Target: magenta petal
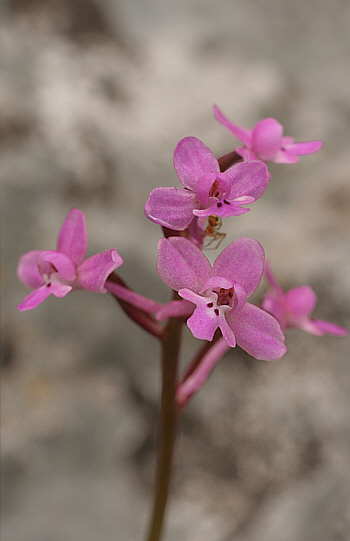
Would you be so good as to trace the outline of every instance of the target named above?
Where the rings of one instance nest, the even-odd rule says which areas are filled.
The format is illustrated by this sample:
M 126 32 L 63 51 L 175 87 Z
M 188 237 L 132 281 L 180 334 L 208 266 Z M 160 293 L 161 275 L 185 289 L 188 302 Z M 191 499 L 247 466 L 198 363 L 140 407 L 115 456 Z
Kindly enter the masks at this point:
M 309 286 L 304 286 L 300 287 L 294 288 L 284 294 L 284 299 L 285 303 L 284 306 L 285 310 L 291 318 L 298 320 L 298 319 L 310 315 L 315 308 L 317 301 L 317 297 L 313 289 Z
M 252 132 L 252 148 L 259 158 L 265 161 L 272 160 L 282 146 L 283 126 L 276 120 L 272 118 L 267 118 L 258 122 L 255 126 Z
M 195 192 L 197 180 L 202 176 L 208 173 L 215 172 L 219 172 L 219 165 L 217 160 L 212 152 L 205 144 L 195 137 L 188 137 L 181 140 L 176 147 L 174 154 L 174 167 L 178 177 L 183 186 Z
M 233 135 L 243 143 L 246 147 L 251 148 L 251 130 L 239 127 L 238 125 L 232 123 L 220 110 L 215 104 L 213 108 L 214 110 L 214 115 L 217 121 L 227 128 Z
M 185 189 L 173 187 L 160 187 L 153 190 L 150 194 L 145 206 L 145 215 L 153 222 L 171 229 L 180 231 L 185 229 L 191 222 L 194 217 L 193 210 L 200 207 L 195 193 Z
M 281 287 L 278 283 L 274 275 L 268 262 L 265 259 L 264 270 L 265 276 L 268 281 L 272 287 L 278 291 L 281 295 L 283 295 L 283 291 Z
M 236 313 L 232 313 L 227 316 L 227 320 L 235 335 L 237 344 L 248 353 L 259 360 L 276 360 L 282 357 L 286 353 L 285 338 L 280 326 L 275 318 L 263 310 L 247 302 L 242 310 Z
M 45 285 L 45 286 L 36 289 L 24 298 L 23 301 L 16 307 L 20 311 L 24 311 L 36 308 L 39 305 L 52 293 L 51 289 Z
M 226 171 L 227 176 L 229 176 L 232 181 L 232 186 L 229 199 L 235 199 L 242 196 L 250 196 L 256 199 L 260 198 L 265 192 L 270 180 L 270 174 L 265 163 L 260 160 L 255 160 L 253 161 L 239 163 L 233 166 Z
M 62 225 L 58 236 L 57 245 L 57 251 L 58 251 L 68 256 L 77 267 L 84 259 L 87 248 L 87 233 L 85 217 L 83 212 L 73 207 L 68 214 Z
M 212 340 L 215 332 L 219 325 L 221 318 L 214 315 L 210 316 L 208 314 L 208 310 L 206 304 L 199 306 L 197 306 L 192 315 L 187 321 L 187 325 L 195 338 L 202 339 L 210 341 Z
M 236 201 L 230 201 L 229 205 L 224 204 L 218 207 L 218 203 L 217 199 L 211 198 L 211 203 L 209 207 L 201 210 L 194 210 L 193 214 L 198 217 L 207 217 L 213 215 L 221 217 L 239 216 L 249 211 L 251 209 L 241 207 L 242 204 L 246 204 L 250 203 L 255 200 L 249 197 L 248 200 Z
M 230 347 L 236 347 L 236 340 L 234 334 L 225 317 L 225 314 L 221 312 L 212 310 L 208 310 L 207 304 L 210 299 L 209 297 L 202 297 L 196 307 L 191 317 L 187 321 L 187 325 L 195 338 L 211 341 L 217 328 L 219 327 L 225 340 Z M 191 297 L 189 290 L 181 290 L 181 295 L 189 300 Z
M 225 317 L 221 317 L 220 320 L 219 327 L 221 331 L 223 337 L 226 342 L 229 346 L 233 348 L 236 347 L 236 339 L 234 333 L 232 329 L 228 323 Z
M 161 239 L 158 243 L 158 248 L 157 269 L 160 277 L 168 286 L 177 291 L 183 288 L 188 288 L 198 293 L 206 281 L 212 274 L 212 269 L 209 261 L 203 253 L 192 243 L 188 240 L 182 237 L 171 237 L 167 239 Z
M 39 287 L 43 284 L 43 280 L 42 276 L 39 271 L 40 262 L 42 261 L 42 251 L 30 251 L 20 257 L 17 268 L 17 275 L 20 281 L 25 285 L 30 288 L 35 288 Z
M 286 315 L 284 309 L 284 301 L 283 294 L 275 296 L 274 292 L 270 294 L 269 293 L 264 295 L 262 303 L 262 308 L 276 318 L 280 325 L 283 331 L 287 328 L 287 324 Z
M 312 141 L 295 143 L 288 145 L 285 146 L 285 149 L 288 153 L 296 155 L 306 155 L 314 153 L 321 149 L 323 145 L 322 141 L 316 140 L 317 141 Z
M 284 149 L 280 149 L 276 155 L 273 160 L 275 163 L 288 164 L 294 164 L 298 162 L 299 162 L 299 158 L 288 150 Z
M 313 334 L 317 334 L 322 336 L 325 333 L 336 336 L 344 336 L 348 335 L 349 331 L 347 329 L 332 323 L 322 320 L 311 320 L 309 323 L 308 328 L 302 327 L 312 333 L 311 328 L 319 332 L 313 332 Z
M 204 284 L 200 292 L 201 293 L 208 289 L 217 288 L 230 289 L 234 286 L 234 282 L 230 279 L 223 277 L 215 275 L 215 276 L 210 277 Z
M 69 281 L 74 281 L 76 277 L 76 270 L 74 265 L 70 258 L 66 255 L 62 253 L 55 251 L 42 251 L 42 260 L 47 262 L 51 264 L 58 272 L 63 279 Z
M 259 284 L 262 276 L 265 256 L 262 246 L 255 240 L 244 237 L 238 239 L 227 246 L 216 259 L 213 266 L 213 274 L 225 277 L 237 282 L 245 289 L 248 297 L 255 291 Z
M 46 286 L 51 292 L 54 296 L 58 298 L 62 298 L 66 296 L 72 289 L 72 286 L 65 283 L 62 283 L 61 280 L 60 276 L 56 273 L 55 273 L 51 275 L 50 281 Z
M 81 264 L 77 270 L 79 287 L 95 292 L 106 292 L 104 285 L 108 277 L 112 272 L 123 264 L 123 260 L 115 249 L 111 249 L 90 257 Z

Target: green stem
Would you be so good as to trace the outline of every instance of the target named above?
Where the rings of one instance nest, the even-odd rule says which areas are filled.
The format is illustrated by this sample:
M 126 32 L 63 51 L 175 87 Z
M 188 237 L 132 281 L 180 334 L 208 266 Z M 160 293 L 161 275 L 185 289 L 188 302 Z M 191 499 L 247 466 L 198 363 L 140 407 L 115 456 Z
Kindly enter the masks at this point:
M 161 416 L 158 455 L 157 459 L 155 493 L 153 509 L 147 541 L 159 541 L 161 538 L 167 501 L 171 475 L 173 454 L 176 437 L 176 431 L 178 422 L 179 410 L 175 400 L 177 383 L 178 363 L 182 324 L 177 318 L 171 318 L 168 324 L 164 330 L 163 341 L 162 364 L 162 384 L 161 407 Z

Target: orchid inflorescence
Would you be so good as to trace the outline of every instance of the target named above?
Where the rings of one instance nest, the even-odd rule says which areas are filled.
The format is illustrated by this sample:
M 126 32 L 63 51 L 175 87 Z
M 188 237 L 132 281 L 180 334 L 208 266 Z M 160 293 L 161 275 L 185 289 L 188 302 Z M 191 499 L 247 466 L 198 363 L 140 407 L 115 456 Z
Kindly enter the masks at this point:
M 341 336 L 347 334 L 347 330 L 337 325 L 310 317 L 318 299 L 310 286 L 297 287 L 286 292 L 282 290 L 265 259 L 264 249 L 258 241 L 245 237 L 236 239 L 223 249 L 212 265 L 202 251 L 208 246 L 218 247 L 224 235 L 220 233 L 218 244 L 207 239 L 222 220 L 247 213 L 250 205 L 263 196 L 272 178 L 266 164 L 270 162 L 292 164 L 298 162 L 299 156 L 313 153 L 321 149 L 322 141 L 294 142 L 293 138 L 283 136 L 283 127 L 273 118 L 262 119 L 251 131 L 234 124 L 214 105 L 214 117 L 244 144 L 218 159 L 204 143 L 195 137 L 186 137 L 177 144 L 174 154 L 174 167 L 182 187 L 158 187 L 151 192 L 145 205 L 145 216 L 163 228 L 164 236 L 158 243 L 157 271 L 163 282 L 173 290 L 173 299 L 166 304 L 161 304 L 130 289 L 115 271 L 124 262 L 117 250 L 112 249 L 85 259 L 87 247 L 87 234 L 84 214 L 78 209 L 71 209 L 59 232 L 56 250 L 28 252 L 20 258 L 17 271 L 19 279 L 33 291 L 17 306 L 20 311 L 36 308 L 51 294 L 62 298 L 71 291 L 81 289 L 112 294 L 129 317 L 144 329 L 164 343 L 163 373 L 170 368 L 172 349 L 177 351 L 179 344 L 175 345 L 171 322 L 175 322 L 178 330 L 186 323 L 195 338 L 206 341 L 181 377 L 174 376 L 174 406 L 180 411 L 203 385 L 214 367 L 226 352 L 237 345 L 258 360 L 278 360 L 286 353 L 285 330 L 296 327 L 319 336 L 325 333 Z M 247 300 L 257 289 L 264 273 L 270 286 L 259 307 Z M 149 539 L 158 539 L 154 519 Z

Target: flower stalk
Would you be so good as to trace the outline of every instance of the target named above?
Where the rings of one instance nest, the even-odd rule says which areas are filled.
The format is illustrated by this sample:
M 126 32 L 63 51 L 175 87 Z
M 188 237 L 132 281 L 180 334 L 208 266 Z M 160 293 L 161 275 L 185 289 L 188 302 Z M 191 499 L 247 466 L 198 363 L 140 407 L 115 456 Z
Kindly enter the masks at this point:
M 163 335 L 162 346 L 162 381 L 160 426 L 158 452 L 156 469 L 155 493 L 152 513 L 147 541 L 160 541 L 162 533 L 171 477 L 173 457 L 179 414 L 179 408 L 176 402 L 176 394 L 180 344 L 181 338 L 182 322 L 175 318 L 170 318 Z

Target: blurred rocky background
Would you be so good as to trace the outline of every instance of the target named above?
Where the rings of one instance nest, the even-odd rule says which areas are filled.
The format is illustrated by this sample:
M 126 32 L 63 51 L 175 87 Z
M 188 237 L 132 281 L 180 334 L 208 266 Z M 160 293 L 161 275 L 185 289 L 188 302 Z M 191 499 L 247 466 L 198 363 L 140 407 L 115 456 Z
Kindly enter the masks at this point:
M 314 316 L 350 327 L 350 152 L 350 4 L 345 0 L 252 0 L 168 0 L 1 0 L 1 81 L 0 94 L 2 210 L 2 541 L 142 541 L 151 504 L 158 412 L 159 385 L 158 344 L 127 320 L 110 297 L 80 292 L 61 299 L 50 298 L 33 312 L 19 313 L 15 308 L 27 291 L 16 279 L 15 269 L 19 256 L 30 249 L 54 249 L 58 230 L 69 209 L 76 205 L 86 213 L 89 235 L 89 255 L 115 246 L 126 261 L 119 272 L 136 290 L 164 302 L 170 297 L 155 271 L 156 245 L 161 230 L 144 217 L 143 206 L 150 190 L 159 185 L 179 185 L 171 161 L 178 140 L 192 134 L 205 142 L 218 157 L 238 143 L 212 117 L 214 102 L 234 121 L 250 128 L 262 117 L 275 116 L 297 140 L 323 139 L 324 149 L 292 166 L 274 165 L 268 191 L 245 216 L 224 221 L 225 245 L 240 235 L 252 236 L 262 243 L 278 278 L 285 288 L 310 283 L 320 299 Z M 350 338 L 316 337 L 294 330 L 287 336 L 288 354 L 278 362 L 258 362 L 238 349 L 228 353 L 183 415 L 165 540 L 170 541 L 346 541 L 350 540 Z M 186 331 L 183 352 L 184 365 L 198 344 Z

